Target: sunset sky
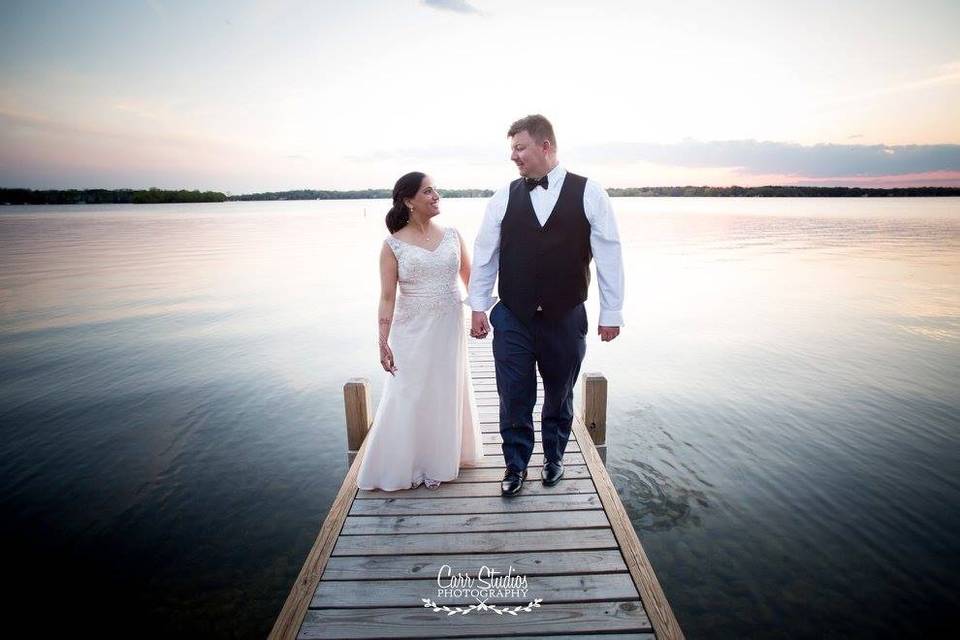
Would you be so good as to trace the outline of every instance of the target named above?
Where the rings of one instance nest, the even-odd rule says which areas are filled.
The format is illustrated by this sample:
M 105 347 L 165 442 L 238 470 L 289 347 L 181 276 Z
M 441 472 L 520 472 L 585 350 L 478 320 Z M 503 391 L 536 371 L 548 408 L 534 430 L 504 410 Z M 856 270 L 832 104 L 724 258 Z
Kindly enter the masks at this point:
M 505 133 L 511 121 L 529 113 L 543 113 L 554 122 L 563 164 L 608 186 L 776 184 L 888 186 L 960 184 L 960 1 L 941 1 L 541 2 L 506 0 L 444 0 L 193 2 L 46 2 L 0 3 L 0 187 L 61 188 L 200 188 L 240 193 L 298 188 L 347 189 L 389 186 L 410 169 L 426 171 L 444 188 L 494 188 L 515 177 Z

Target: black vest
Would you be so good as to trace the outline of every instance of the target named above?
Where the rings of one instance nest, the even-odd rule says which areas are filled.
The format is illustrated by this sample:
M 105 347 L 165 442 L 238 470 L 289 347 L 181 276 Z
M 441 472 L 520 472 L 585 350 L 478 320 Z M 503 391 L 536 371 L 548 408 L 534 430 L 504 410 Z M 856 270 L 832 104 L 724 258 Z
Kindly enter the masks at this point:
M 546 318 L 557 318 L 564 312 L 586 300 L 590 277 L 589 263 L 592 257 L 590 242 L 590 225 L 583 208 L 583 199 L 587 178 L 567 172 L 556 204 L 545 225 L 541 227 L 532 204 L 529 191 L 522 178 L 511 183 L 507 208 L 501 224 L 499 252 L 499 296 L 508 309 L 522 320 L 529 322 L 540 305 Z

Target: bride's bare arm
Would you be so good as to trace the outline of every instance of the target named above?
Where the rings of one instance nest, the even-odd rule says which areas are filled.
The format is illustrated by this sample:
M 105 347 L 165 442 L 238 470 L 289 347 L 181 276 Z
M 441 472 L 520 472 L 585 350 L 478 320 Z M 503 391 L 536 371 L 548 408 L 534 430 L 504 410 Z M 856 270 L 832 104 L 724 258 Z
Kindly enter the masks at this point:
M 460 245 L 461 259 L 460 276 L 465 287 L 469 288 L 469 283 L 471 272 L 471 260 L 463 239 L 458 232 L 458 234 Z
M 393 374 L 397 371 L 392 351 L 389 346 L 388 341 L 395 308 L 398 277 L 398 264 L 395 255 L 386 242 L 384 242 L 381 249 L 380 262 L 381 290 L 378 313 L 378 333 L 380 357 L 380 362 L 384 370 Z

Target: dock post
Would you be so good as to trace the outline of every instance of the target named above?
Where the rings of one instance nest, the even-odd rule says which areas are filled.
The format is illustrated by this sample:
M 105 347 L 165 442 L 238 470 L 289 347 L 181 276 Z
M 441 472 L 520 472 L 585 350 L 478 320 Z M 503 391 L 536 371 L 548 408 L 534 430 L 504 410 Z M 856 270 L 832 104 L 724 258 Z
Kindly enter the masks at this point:
M 598 372 L 584 373 L 581 378 L 582 386 L 582 414 L 585 425 L 602 460 L 605 465 L 607 452 L 606 439 L 607 381 L 604 375 Z
M 365 378 L 352 378 L 344 386 L 344 398 L 347 435 L 347 464 L 349 469 L 352 464 L 372 424 L 373 416 L 370 410 L 370 400 L 369 381 Z

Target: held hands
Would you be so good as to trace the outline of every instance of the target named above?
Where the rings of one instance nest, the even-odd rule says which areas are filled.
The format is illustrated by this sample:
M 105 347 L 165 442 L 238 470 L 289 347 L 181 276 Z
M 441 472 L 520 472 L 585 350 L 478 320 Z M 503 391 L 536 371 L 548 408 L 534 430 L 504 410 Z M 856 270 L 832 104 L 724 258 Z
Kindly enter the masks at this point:
M 483 339 L 490 333 L 490 326 L 485 312 L 479 311 L 472 311 L 472 318 L 470 335 L 475 338 Z M 598 332 L 602 342 L 608 342 L 613 340 L 620 334 L 620 327 L 616 326 L 598 326 Z
M 385 371 L 395 376 L 396 371 L 398 370 L 395 365 L 394 355 L 388 344 L 384 343 L 380 343 L 380 362 Z
M 484 339 L 489 334 L 490 328 L 486 313 L 482 311 L 472 311 L 472 318 L 470 336 L 479 339 Z
M 598 333 L 600 336 L 602 342 L 608 342 L 613 340 L 619 335 L 620 331 L 620 327 L 616 326 L 598 326 Z

